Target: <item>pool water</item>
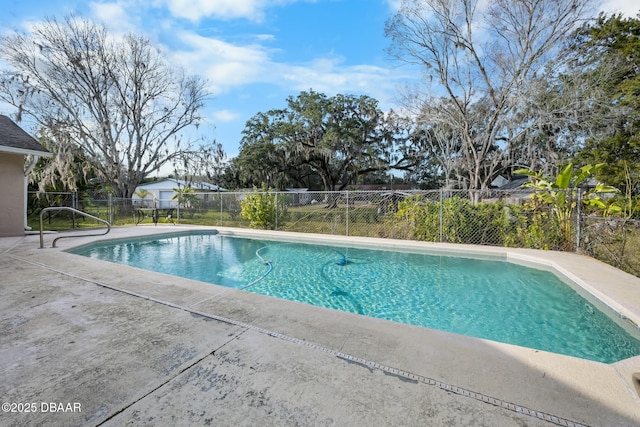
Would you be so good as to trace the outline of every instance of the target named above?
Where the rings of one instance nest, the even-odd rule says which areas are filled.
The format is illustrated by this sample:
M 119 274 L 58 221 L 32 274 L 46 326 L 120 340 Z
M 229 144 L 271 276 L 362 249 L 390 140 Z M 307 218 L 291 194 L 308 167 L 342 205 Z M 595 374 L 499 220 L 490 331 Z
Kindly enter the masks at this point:
M 217 234 L 177 236 L 91 246 L 73 252 L 81 255 L 271 296 L 413 325 L 436 329 L 608 363 L 614 362 L 640 354 L 640 341 L 616 323 L 552 273 L 507 262 L 400 252 L 267 241 L 230 237 Z

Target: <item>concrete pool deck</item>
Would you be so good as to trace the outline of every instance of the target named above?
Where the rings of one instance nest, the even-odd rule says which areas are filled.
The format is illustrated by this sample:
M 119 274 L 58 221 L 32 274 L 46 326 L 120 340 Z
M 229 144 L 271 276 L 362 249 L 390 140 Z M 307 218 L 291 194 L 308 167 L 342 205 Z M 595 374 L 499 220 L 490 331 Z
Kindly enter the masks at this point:
M 541 426 L 549 425 L 640 426 L 640 399 L 633 375 L 640 372 L 640 355 L 611 365 L 330 310 L 80 257 L 62 250 L 97 240 L 207 228 L 180 226 L 115 227 L 108 236 L 61 239 L 56 250 L 49 247 L 55 236 L 45 235 L 47 249 L 39 249 L 39 237 L 0 238 L 0 398 L 3 403 L 0 425 L 374 425 L 442 425 Z M 541 262 L 556 268 L 634 322 L 640 325 L 640 280 L 588 257 L 573 254 L 513 249 L 352 238 L 347 241 L 384 248 L 403 247 L 500 254 L 518 262 Z M 346 238 L 269 232 L 260 234 L 271 238 L 316 239 L 342 244 Z M 256 234 L 254 230 L 214 228 L 237 235 Z M 24 413 L 5 412 L 4 403 L 17 403 L 11 408 Z

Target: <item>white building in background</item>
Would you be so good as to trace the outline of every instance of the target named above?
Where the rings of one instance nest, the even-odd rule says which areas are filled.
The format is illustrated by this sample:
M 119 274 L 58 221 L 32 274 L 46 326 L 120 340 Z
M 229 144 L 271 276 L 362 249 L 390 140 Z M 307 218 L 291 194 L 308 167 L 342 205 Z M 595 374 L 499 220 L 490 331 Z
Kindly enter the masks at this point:
M 226 190 L 214 184 L 203 182 L 189 182 L 172 178 L 168 178 L 161 181 L 139 185 L 136 189 L 132 199 L 134 206 L 153 208 L 154 207 L 165 209 L 168 208 L 176 208 L 178 204 L 177 200 L 172 200 L 177 194 L 176 189 L 182 189 L 188 186 L 197 191 L 199 197 L 206 200 L 207 193 L 214 193 L 226 191 Z M 143 189 L 151 193 L 143 199 L 136 193 Z

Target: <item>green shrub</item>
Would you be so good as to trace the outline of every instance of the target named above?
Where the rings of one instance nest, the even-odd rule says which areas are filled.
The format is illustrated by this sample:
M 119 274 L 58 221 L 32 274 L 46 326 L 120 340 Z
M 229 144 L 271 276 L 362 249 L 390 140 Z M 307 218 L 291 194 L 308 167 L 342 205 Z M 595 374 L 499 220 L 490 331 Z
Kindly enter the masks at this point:
M 504 203 L 480 203 L 473 205 L 468 199 L 456 197 L 446 199 L 442 203 L 442 241 L 456 243 L 503 245 L 505 238 L 505 231 L 508 227 L 508 221 Z M 440 202 L 431 202 L 417 196 L 408 198 L 398 203 L 398 208 L 393 218 L 390 225 L 399 237 L 428 241 L 440 241 L 441 232 L 440 227 Z
M 549 250 L 561 250 L 566 244 L 560 225 L 554 216 L 537 204 L 533 202 L 528 202 L 521 206 L 513 205 L 508 206 L 508 214 L 507 229 L 505 236 L 504 245 L 511 247 L 531 248 Z
M 282 227 L 285 221 L 286 211 L 284 205 L 277 203 L 277 195 L 273 193 L 263 185 L 261 192 L 254 188 L 254 192 L 246 195 L 245 200 L 240 202 L 241 208 L 240 216 L 250 221 L 249 227 L 253 228 L 271 229 L 274 230 L 278 227 Z

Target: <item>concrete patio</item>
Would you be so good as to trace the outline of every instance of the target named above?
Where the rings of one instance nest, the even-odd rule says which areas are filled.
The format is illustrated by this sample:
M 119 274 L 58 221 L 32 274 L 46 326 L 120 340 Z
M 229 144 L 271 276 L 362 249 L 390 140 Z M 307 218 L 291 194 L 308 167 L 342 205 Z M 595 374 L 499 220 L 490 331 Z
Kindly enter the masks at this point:
M 632 375 L 640 370 L 640 356 L 610 365 L 320 308 L 81 257 L 62 250 L 98 239 L 78 237 L 59 241 L 60 249 L 39 249 L 38 235 L 0 239 L 0 396 L 3 403 L 1 426 L 48 425 L 354 425 L 418 425 L 540 426 L 553 425 L 640 426 L 640 400 Z M 587 281 L 591 291 L 634 322 L 640 320 L 640 280 L 589 258 L 573 254 L 513 250 L 511 255 L 525 263 L 537 257 L 565 266 L 564 273 L 579 281 Z M 194 229 L 183 226 L 114 228 L 107 238 Z M 407 243 L 387 240 L 368 241 L 372 244 L 391 246 Z M 505 248 L 481 248 L 472 250 L 500 252 Z M 456 250 L 455 245 L 439 245 L 446 250 Z M 49 247 L 53 237 L 48 235 L 46 241 Z M 241 235 L 243 230 L 226 230 Z

